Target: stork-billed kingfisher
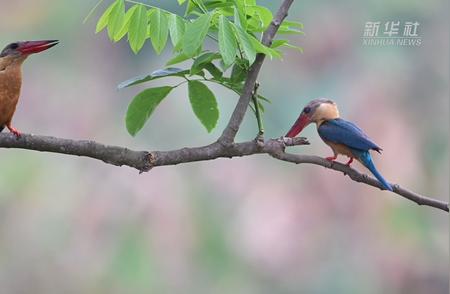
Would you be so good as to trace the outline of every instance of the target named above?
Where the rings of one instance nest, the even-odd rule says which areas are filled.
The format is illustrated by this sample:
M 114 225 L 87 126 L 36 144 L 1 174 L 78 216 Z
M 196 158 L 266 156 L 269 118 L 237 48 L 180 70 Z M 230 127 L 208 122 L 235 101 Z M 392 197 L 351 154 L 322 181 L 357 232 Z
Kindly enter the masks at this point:
M 393 191 L 392 187 L 376 169 L 369 151 L 374 150 L 381 153 L 382 149 L 378 146 L 356 125 L 339 117 L 339 112 L 336 103 L 328 99 L 321 98 L 313 100 L 304 108 L 296 121 L 286 135 L 286 137 L 294 137 L 302 131 L 305 127 L 311 123 L 316 123 L 317 128 L 319 135 L 324 142 L 332 148 L 334 155 L 325 159 L 332 161 L 336 160 L 339 153 L 347 156 L 351 159 L 347 163 L 348 166 L 356 159 L 361 162 L 364 166 L 368 168 L 386 190 Z
M 2 50 L 0 54 L 0 132 L 4 129 L 5 125 L 16 137 L 20 137 L 20 132 L 10 125 L 14 114 L 20 94 L 22 79 L 22 72 L 21 68 L 23 63 L 28 56 L 48 49 L 58 44 L 58 40 L 45 40 L 43 41 L 28 41 L 11 43 Z

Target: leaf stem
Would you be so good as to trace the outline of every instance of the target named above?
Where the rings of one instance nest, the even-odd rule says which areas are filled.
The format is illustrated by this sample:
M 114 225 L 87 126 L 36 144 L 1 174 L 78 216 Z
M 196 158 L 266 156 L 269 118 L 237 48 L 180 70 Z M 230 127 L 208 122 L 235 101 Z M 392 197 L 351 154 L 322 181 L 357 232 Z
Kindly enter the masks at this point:
M 259 87 L 259 83 L 257 82 L 256 81 L 255 86 L 252 95 L 252 99 L 254 104 L 255 112 L 256 117 L 258 126 L 259 134 L 259 136 L 262 136 L 264 133 L 264 129 L 261 111 L 258 100 L 257 95 L 257 91 Z
M 88 14 L 85 18 L 82 23 L 85 24 L 88 20 L 93 14 L 96 10 L 101 4 L 104 0 L 99 0 L 95 6 L 90 10 Z
M 176 88 L 190 81 L 190 80 L 186 78 L 186 80 L 179 83 L 173 86 L 173 88 Z
M 128 3 L 141 5 L 151 8 L 161 9 L 160 10 L 170 14 L 175 14 L 167 10 L 163 9 L 159 7 L 144 3 L 138 1 L 130 0 L 123 0 Z
M 206 14 L 207 13 L 208 13 L 207 9 L 204 7 L 199 3 L 195 0 L 192 0 L 192 3 L 199 8 L 202 12 Z
M 211 39 L 217 42 L 218 42 L 218 38 L 213 35 L 209 33 L 206 35 Z
M 235 89 L 228 85 L 220 81 L 213 79 L 204 79 L 206 80 L 202 80 L 205 81 L 215 83 L 223 86 L 234 92 L 238 95 L 241 95 L 241 93 Z

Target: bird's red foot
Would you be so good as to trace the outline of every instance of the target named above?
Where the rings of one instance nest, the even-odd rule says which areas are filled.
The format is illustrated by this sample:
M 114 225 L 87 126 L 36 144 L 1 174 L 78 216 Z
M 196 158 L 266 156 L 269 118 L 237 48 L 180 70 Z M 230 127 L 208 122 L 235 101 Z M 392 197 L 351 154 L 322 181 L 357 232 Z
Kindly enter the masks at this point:
M 19 138 L 21 137 L 21 133 L 18 130 L 11 126 L 7 126 L 7 127 L 11 133 L 15 135 L 18 139 Z
M 337 159 L 337 156 L 329 156 L 331 157 L 326 157 L 326 160 L 333 162 L 334 161 Z
M 354 157 L 353 159 L 351 156 L 350 160 L 345 164 L 350 167 L 352 162 L 353 162 Z

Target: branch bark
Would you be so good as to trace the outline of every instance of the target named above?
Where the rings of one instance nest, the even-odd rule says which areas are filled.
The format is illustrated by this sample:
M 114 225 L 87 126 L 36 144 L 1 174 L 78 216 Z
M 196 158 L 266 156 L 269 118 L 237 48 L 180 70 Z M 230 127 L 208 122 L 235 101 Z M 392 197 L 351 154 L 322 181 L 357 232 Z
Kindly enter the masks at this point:
M 169 151 L 136 151 L 122 147 L 106 145 L 87 140 L 75 140 L 24 134 L 18 140 L 13 134 L 0 134 L 0 148 L 16 148 L 87 157 L 100 160 L 106 163 L 118 166 L 128 166 L 143 172 L 149 171 L 152 167 L 166 166 L 199 161 L 206 161 L 221 158 L 228 158 L 248 156 L 255 154 L 267 154 L 279 160 L 299 164 L 303 163 L 317 165 L 340 172 L 348 176 L 354 181 L 362 183 L 381 189 L 383 188 L 376 179 L 361 173 L 343 164 L 330 162 L 323 158 L 315 156 L 291 154 L 285 152 L 285 147 L 309 144 L 307 140 L 301 137 L 272 139 L 265 141 L 254 140 L 241 143 L 222 144 L 217 142 L 202 147 L 186 148 Z M 410 191 L 393 183 L 394 193 L 395 193 L 418 204 L 432 207 L 449 212 L 449 203 L 430 198 Z
M 77 140 L 58 138 L 47 136 L 40 136 L 28 134 L 22 134 L 20 138 L 10 134 L 0 134 L 0 148 L 12 148 L 25 149 L 46 152 L 58 153 L 70 155 L 87 157 L 100 160 L 108 164 L 119 166 L 125 165 L 143 171 L 147 171 L 151 169 L 149 158 L 149 152 L 143 151 L 135 151 L 122 147 L 106 145 L 89 140 Z

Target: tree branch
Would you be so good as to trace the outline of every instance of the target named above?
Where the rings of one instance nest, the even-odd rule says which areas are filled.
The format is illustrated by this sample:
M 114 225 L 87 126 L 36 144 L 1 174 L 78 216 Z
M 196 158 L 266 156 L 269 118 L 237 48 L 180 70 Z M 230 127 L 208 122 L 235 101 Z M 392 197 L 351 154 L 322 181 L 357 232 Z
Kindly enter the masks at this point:
M 149 153 L 145 151 L 135 151 L 122 147 L 105 145 L 89 140 L 75 140 L 58 138 L 47 136 L 39 136 L 27 134 L 22 134 L 20 138 L 16 138 L 13 134 L 0 134 L 0 147 L 5 148 L 15 148 L 39 151 L 65 154 L 69 155 L 82 156 L 97 159 L 106 163 L 118 166 L 126 165 L 141 171 L 146 171 L 150 170 Z
M 250 102 L 257 78 L 265 58 L 265 54 L 259 53 L 250 68 L 246 79 L 242 93 L 226 127 L 218 141 L 223 144 L 232 144 L 242 122 Z M 294 0 L 284 0 L 274 18 L 262 37 L 262 44 L 269 47 L 272 43 L 272 41 L 276 34 L 281 24 L 286 17 L 289 9 Z
M 315 156 L 290 154 L 285 152 L 285 147 L 309 144 L 307 140 L 303 137 L 271 139 L 264 142 L 256 140 L 241 143 L 223 144 L 216 142 L 206 146 L 180 149 L 171 151 L 135 151 L 122 147 L 106 145 L 87 140 L 75 140 L 24 134 L 18 140 L 13 134 L 0 134 L 0 148 L 16 148 L 88 157 L 99 160 L 112 165 L 121 166 L 125 165 L 143 172 L 149 171 L 153 167 L 172 165 L 190 162 L 212 160 L 218 158 L 227 158 L 247 156 L 255 154 L 268 154 L 276 159 L 297 164 L 304 163 L 319 165 L 348 175 L 353 181 L 360 182 L 381 189 L 383 188 L 376 179 L 361 173 L 343 164 L 337 163 L 331 163 L 325 159 Z M 418 204 L 436 208 L 449 212 L 449 207 L 448 203 L 423 196 L 403 188 L 398 185 L 393 185 L 394 193 L 406 198 Z
M 304 163 L 319 165 L 329 169 L 341 172 L 345 175 L 347 175 L 354 181 L 362 183 L 384 190 L 383 186 L 381 185 L 379 181 L 365 174 L 360 173 L 354 169 L 344 164 L 337 162 L 331 162 L 323 158 L 317 156 L 299 155 L 281 152 L 283 153 L 270 154 L 274 157 L 281 160 L 297 164 Z M 449 205 L 448 203 L 424 196 L 400 187 L 400 185 L 391 183 L 393 188 L 393 192 L 420 205 L 428 206 L 440 209 L 449 212 Z
M 315 156 L 289 154 L 285 152 L 285 147 L 309 144 L 305 138 L 282 138 L 265 141 L 260 138 L 251 141 L 240 143 L 233 143 L 247 110 L 255 86 L 256 80 L 265 58 L 264 54 L 258 54 L 248 73 L 243 91 L 227 125 L 219 139 L 215 142 L 206 146 L 167 151 L 135 151 L 122 147 L 106 145 L 87 140 L 75 140 L 25 134 L 18 138 L 11 134 L 0 134 L 0 148 L 16 148 L 87 157 L 99 160 L 112 165 L 121 166 L 125 165 L 143 172 L 149 171 L 152 167 L 164 166 L 199 161 L 212 160 L 218 158 L 227 158 L 247 156 L 255 154 L 268 154 L 276 159 L 297 164 L 306 163 L 322 166 L 326 168 L 341 172 L 348 176 L 354 181 L 363 183 L 381 189 L 382 187 L 377 180 L 359 172 L 345 165 L 338 163 L 331 163 L 325 159 Z M 448 203 L 423 196 L 407 190 L 397 185 L 393 185 L 393 192 L 418 204 L 436 208 L 449 212 L 449 207 Z M 293 0 L 284 0 L 271 24 L 264 33 L 262 43 L 269 47 L 280 25 L 286 16 Z

